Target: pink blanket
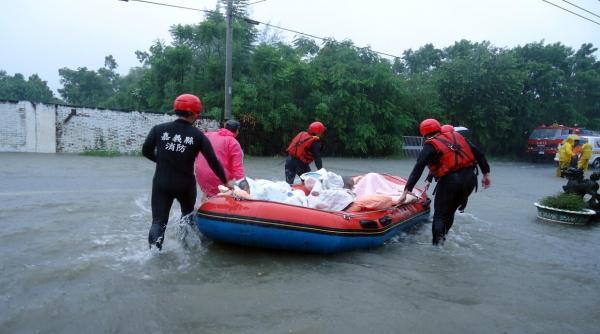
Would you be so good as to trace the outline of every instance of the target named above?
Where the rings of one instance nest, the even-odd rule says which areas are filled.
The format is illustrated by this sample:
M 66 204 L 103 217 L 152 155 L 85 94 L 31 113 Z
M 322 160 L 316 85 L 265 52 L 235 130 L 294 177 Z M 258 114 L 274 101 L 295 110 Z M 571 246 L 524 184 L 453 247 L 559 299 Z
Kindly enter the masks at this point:
M 376 173 L 368 173 L 358 180 L 353 189 L 353 191 L 356 195 L 358 197 L 370 195 L 385 195 L 392 196 L 394 195 L 399 196 L 404 189 L 404 185 L 399 185 L 395 183 L 388 181 L 383 175 Z

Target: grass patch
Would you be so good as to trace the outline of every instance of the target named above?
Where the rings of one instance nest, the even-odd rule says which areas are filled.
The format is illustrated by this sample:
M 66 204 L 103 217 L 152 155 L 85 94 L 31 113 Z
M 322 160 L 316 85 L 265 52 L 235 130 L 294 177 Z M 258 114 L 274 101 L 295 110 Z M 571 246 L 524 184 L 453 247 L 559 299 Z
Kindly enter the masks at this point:
M 579 196 L 574 194 L 564 193 L 560 193 L 555 195 L 545 197 L 541 199 L 540 204 L 544 206 L 560 209 L 574 211 L 582 211 L 588 207 L 587 203 Z
M 124 155 L 117 151 L 107 150 L 87 150 L 80 154 L 86 156 L 112 157 Z

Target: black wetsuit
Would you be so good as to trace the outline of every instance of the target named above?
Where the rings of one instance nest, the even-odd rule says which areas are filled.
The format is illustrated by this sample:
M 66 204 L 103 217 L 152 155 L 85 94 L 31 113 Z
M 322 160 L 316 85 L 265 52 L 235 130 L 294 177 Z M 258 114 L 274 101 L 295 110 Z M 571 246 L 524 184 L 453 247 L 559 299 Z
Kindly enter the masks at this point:
M 143 145 L 142 150 L 143 156 L 157 163 L 153 180 L 151 205 L 152 209 L 152 225 L 149 235 L 149 245 L 156 245 L 160 250 L 168 221 L 170 211 L 174 198 L 180 203 L 182 216 L 189 214 L 193 211 L 196 198 L 196 183 L 194 175 L 194 165 L 195 159 L 199 152 L 203 154 L 212 170 L 224 184 L 227 183 L 226 175 L 209 141 L 201 131 L 185 120 L 179 118 L 175 121 L 156 125 L 150 131 Z
M 294 181 L 296 175 L 301 175 L 305 173 L 310 171 L 310 163 L 305 163 L 295 157 L 289 155 L 286 159 L 285 166 L 285 172 L 286 182 L 291 185 Z M 314 162 L 317 169 L 322 169 L 321 148 L 320 141 L 317 140 L 311 144 L 310 148 L 309 148 L 314 158 Z
M 455 211 L 465 203 L 475 187 L 477 182 L 476 171 L 476 166 L 450 172 L 438 180 L 435 193 L 433 224 L 432 225 L 432 241 L 435 245 L 444 240 L 453 223 Z M 421 152 L 406 184 L 406 190 L 411 191 L 420 178 L 425 167 L 430 164 L 439 161 L 439 154 L 431 144 L 425 143 Z M 475 146 L 472 143 L 468 142 L 476 160 L 483 174 L 490 173 L 490 167 L 483 153 Z

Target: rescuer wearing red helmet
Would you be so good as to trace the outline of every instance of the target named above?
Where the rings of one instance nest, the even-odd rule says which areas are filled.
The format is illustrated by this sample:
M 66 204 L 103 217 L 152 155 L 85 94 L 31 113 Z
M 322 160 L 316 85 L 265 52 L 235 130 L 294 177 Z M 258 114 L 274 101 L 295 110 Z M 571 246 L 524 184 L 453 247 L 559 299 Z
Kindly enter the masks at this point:
M 442 133 L 450 132 L 454 131 L 454 127 L 453 126 L 449 124 L 446 124 L 441 126 L 440 131 Z
M 426 178 L 424 190 L 425 191 L 427 191 L 430 185 L 434 178 L 434 174 L 431 170 Z M 454 127 L 453 126 L 449 124 L 446 124 L 441 126 L 440 131 L 442 133 L 452 132 L 454 131 Z
M 156 166 L 153 180 L 151 204 L 152 208 L 152 225 L 150 229 L 148 239 L 150 248 L 155 245 L 161 251 L 164 240 L 164 236 L 172 203 L 176 198 L 180 205 L 182 217 L 193 211 L 196 199 L 196 184 L 194 176 L 194 161 L 199 152 L 203 154 L 214 173 L 218 176 L 222 183 L 229 187 L 224 170 L 216 156 L 209 141 L 201 131 L 193 125 L 200 115 L 202 108 L 202 103 L 196 95 L 184 94 L 177 97 L 174 102 L 174 111 L 177 116 L 177 120 L 154 126 L 150 131 L 142 147 L 142 152 L 145 157 L 155 162 Z
M 291 185 L 294 181 L 296 175 L 301 175 L 310 171 L 310 163 L 314 161 L 316 168 L 321 170 L 322 166 L 320 137 L 322 136 L 326 129 L 323 123 L 317 121 L 310 124 L 307 131 L 301 131 L 294 137 L 287 148 L 288 156 L 285 165 L 285 172 L 286 182 Z
M 434 119 L 427 119 L 421 122 L 419 129 L 421 134 L 425 139 L 423 148 L 411 173 L 400 198 L 400 203 L 404 202 L 407 194 L 411 191 L 422 175 L 426 165 L 437 181 L 435 193 L 433 222 L 432 227 L 432 241 L 434 245 L 442 244 L 453 223 L 455 213 L 458 208 L 465 204 L 469 196 L 477 184 L 477 164 L 483 173 L 482 186 L 487 189 L 491 184 L 489 175 L 490 167 L 483 153 L 475 146 L 456 131 L 443 132 L 439 122 Z

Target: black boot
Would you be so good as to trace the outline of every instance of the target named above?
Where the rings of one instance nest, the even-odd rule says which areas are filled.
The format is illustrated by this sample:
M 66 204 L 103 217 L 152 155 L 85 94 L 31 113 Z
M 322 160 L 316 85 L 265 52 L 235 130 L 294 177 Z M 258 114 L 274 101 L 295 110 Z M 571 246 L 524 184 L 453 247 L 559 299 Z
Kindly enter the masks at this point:
M 446 239 L 445 236 L 434 236 L 432 240 L 432 244 L 436 246 L 443 246 Z
M 445 233 L 444 222 L 440 219 L 435 219 L 435 217 L 432 223 L 432 244 L 434 245 L 438 245 L 442 246 L 445 240 Z
M 148 238 L 149 246 L 150 250 L 154 244 L 159 250 L 162 250 L 162 245 L 164 241 L 164 234 L 166 230 L 166 225 L 163 225 L 159 223 L 153 223 L 150 229 Z

